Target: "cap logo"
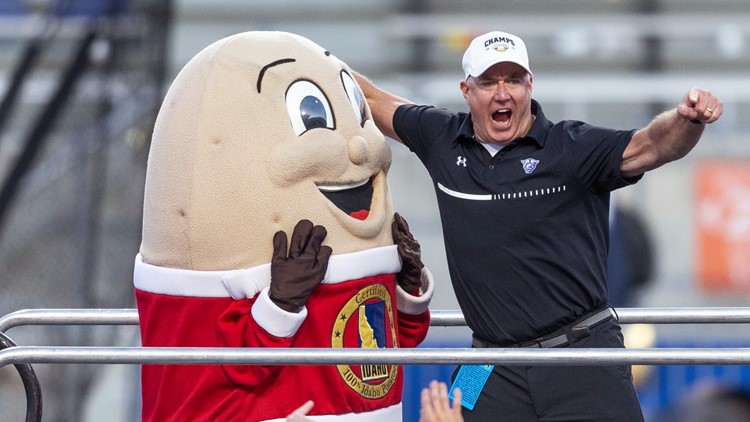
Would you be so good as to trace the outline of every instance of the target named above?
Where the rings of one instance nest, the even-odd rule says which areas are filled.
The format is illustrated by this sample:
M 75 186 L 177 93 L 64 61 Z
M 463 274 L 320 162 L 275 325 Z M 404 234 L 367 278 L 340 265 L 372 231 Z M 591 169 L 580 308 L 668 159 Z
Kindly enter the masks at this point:
M 510 45 L 503 43 L 496 43 L 491 45 L 486 49 L 491 50 L 493 50 L 499 53 L 503 53 L 507 51 L 512 48 Z

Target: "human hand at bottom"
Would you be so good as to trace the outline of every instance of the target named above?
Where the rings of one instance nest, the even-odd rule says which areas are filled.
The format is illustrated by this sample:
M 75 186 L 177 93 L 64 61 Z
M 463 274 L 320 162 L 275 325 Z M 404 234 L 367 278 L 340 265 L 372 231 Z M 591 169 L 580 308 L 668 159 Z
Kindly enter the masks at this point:
M 313 400 L 309 400 L 298 408 L 287 417 L 286 422 L 303 422 L 310 421 L 312 420 L 306 417 L 307 413 L 311 410 L 314 404 Z
M 459 388 L 454 389 L 454 402 L 452 408 L 449 399 L 447 386 L 445 383 L 434 380 L 430 382 L 429 388 L 425 387 L 421 393 L 421 401 L 420 422 L 464 422 L 461 410 L 461 392 Z

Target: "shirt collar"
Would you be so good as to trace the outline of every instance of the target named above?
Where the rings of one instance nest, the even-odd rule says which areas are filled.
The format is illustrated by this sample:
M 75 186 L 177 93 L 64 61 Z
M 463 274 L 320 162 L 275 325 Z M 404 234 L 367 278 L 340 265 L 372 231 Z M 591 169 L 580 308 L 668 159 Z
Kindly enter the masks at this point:
M 543 113 L 541 105 L 537 101 L 532 99 L 531 102 L 531 112 L 536 118 L 526 137 L 534 140 L 540 147 L 544 147 L 547 135 L 552 124 Z
M 457 141 L 463 139 L 474 140 L 474 133 L 472 121 L 470 112 L 465 119 L 464 119 L 459 128 L 456 138 Z

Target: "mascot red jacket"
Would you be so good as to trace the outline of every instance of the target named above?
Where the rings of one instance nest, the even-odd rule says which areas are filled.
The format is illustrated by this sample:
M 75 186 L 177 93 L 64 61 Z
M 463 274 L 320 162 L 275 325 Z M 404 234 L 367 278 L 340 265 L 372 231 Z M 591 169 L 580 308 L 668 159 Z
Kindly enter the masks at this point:
M 156 121 L 147 167 L 142 243 L 135 265 L 134 280 L 143 347 L 415 348 L 425 337 L 429 326 L 429 306 L 434 282 L 420 261 L 419 246 L 409 232 L 407 223 L 393 211 L 386 175 L 391 162 L 390 148 L 371 118 L 370 111 L 347 65 L 317 44 L 301 36 L 280 32 L 247 32 L 224 38 L 201 51 L 181 70 L 168 91 Z M 144 421 L 241 421 L 282 420 L 309 399 L 316 403 L 308 415 L 311 420 L 401 421 L 402 369 L 395 365 L 343 365 L 272 366 L 250 365 L 142 365 L 142 417 Z

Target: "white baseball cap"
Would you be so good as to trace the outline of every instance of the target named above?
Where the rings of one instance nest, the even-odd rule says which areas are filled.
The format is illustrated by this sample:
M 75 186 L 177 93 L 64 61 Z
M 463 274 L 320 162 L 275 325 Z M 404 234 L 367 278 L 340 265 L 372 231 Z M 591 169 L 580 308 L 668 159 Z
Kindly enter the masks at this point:
M 498 31 L 493 31 L 477 37 L 473 39 L 463 56 L 462 65 L 466 79 L 470 76 L 478 77 L 493 65 L 502 62 L 512 62 L 522 66 L 529 74 L 533 74 L 530 69 L 526 47 L 524 41 L 516 35 Z

